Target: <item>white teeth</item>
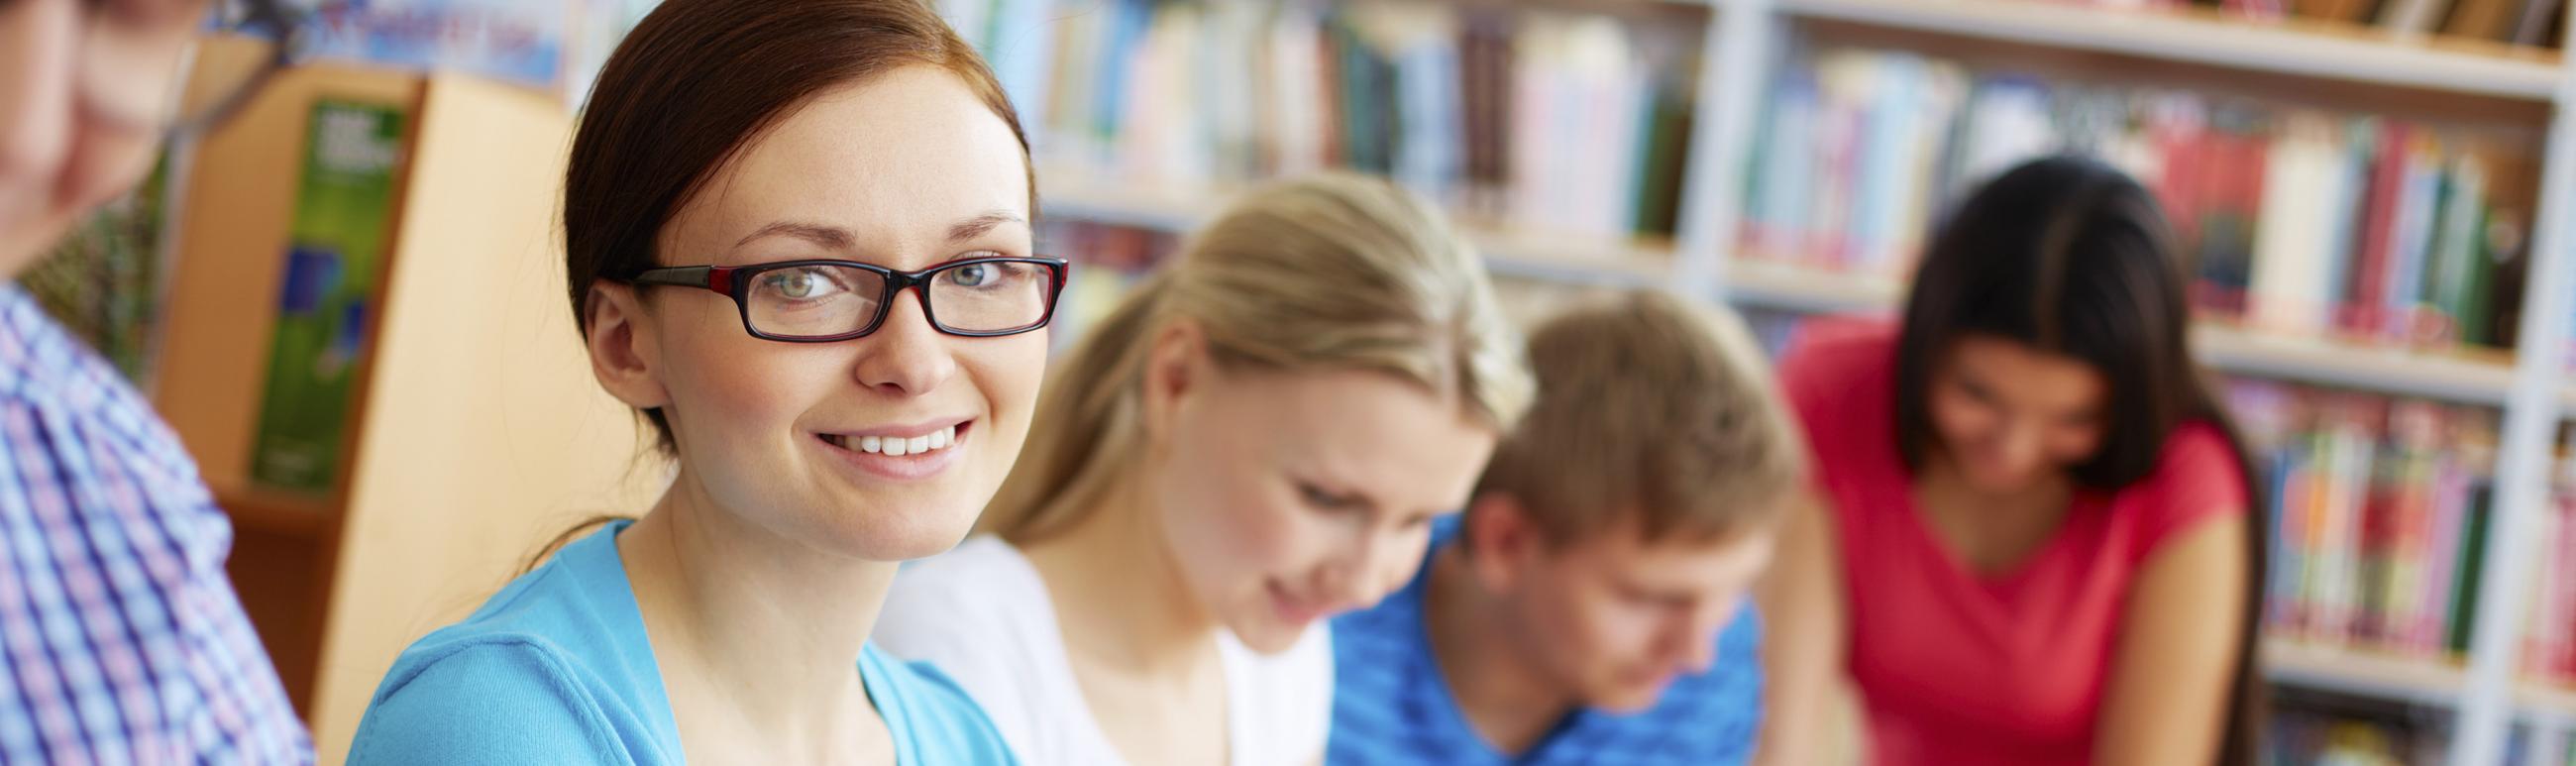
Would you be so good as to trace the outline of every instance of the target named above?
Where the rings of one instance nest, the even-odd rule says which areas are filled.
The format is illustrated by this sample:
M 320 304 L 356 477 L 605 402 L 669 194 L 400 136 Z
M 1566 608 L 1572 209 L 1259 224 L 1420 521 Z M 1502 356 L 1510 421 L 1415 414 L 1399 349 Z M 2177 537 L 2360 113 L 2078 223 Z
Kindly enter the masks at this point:
M 906 438 L 900 437 L 824 435 L 825 439 L 837 446 L 859 452 L 892 456 L 915 455 L 951 447 L 957 443 L 957 426 L 951 426 L 920 436 Z

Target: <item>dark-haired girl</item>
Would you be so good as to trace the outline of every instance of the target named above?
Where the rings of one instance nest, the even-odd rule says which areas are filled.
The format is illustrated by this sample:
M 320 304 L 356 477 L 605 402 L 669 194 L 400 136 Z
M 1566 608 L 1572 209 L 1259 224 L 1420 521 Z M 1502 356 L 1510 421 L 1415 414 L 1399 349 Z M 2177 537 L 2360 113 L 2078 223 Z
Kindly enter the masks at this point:
M 2256 682 L 2250 665 L 2261 530 L 2243 452 L 2193 360 L 2180 266 L 2168 227 L 2149 192 L 2114 169 L 2090 160 L 2057 156 L 2019 166 L 1980 188 L 1942 227 L 1921 264 L 1900 323 L 1824 322 L 1807 330 L 1783 363 L 1784 388 L 1810 439 L 1816 473 L 1814 503 L 1792 522 L 1763 598 L 1770 629 L 1771 710 L 1763 760 L 1773 766 L 1818 762 L 1826 695 L 1842 680 L 1857 690 L 1868 749 L 1877 764 L 2198 764 L 2243 762 L 2250 754 Z

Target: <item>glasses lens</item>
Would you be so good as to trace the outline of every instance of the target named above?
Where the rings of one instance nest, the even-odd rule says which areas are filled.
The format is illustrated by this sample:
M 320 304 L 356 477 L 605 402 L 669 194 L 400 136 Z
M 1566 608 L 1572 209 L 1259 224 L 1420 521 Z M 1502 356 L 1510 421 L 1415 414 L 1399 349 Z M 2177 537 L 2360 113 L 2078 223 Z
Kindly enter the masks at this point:
M 993 333 L 1032 329 L 1046 318 L 1052 294 L 1052 270 L 1045 264 L 1020 261 L 986 261 L 955 264 L 930 275 L 929 288 L 936 317 L 941 325 L 956 332 Z
M 767 335 L 789 338 L 822 338 L 846 335 L 863 329 L 877 315 L 886 279 L 874 271 L 844 266 L 812 265 L 774 268 L 752 274 L 743 297 L 753 328 Z

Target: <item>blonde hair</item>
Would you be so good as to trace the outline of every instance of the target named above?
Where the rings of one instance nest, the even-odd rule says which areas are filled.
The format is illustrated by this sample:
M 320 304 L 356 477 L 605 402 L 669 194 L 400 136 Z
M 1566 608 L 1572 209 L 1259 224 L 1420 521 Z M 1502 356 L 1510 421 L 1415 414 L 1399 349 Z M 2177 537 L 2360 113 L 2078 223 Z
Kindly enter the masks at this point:
M 1271 184 L 1252 191 L 1192 238 L 1177 256 L 1141 284 L 1054 367 L 1020 459 L 982 518 L 978 528 L 1022 545 L 1072 528 L 1142 450 L 1141 401 L 1144 369 L 1153 339 L 1174 322 L 1191 321 L 1202 332 L 1212 360 L 1223 368 L 1283 372 L 1354 369 L 1381 372 L 1417 383 L 1457 401 L 1465 416 L 1501 432 L 1509 429 L 1528 400 L 1530 384 L 1479 257 L 1438 211 L 1392 183 L 1333 172 Z
M 1700 307 L 1658 291 L 1637 289 L 1582 305 L 1546 321 L 1531 337 L 1528 356 L 1537 373 L 1538 399 L 1522 422 L 1501 442 L 1478 485 L 1477 494 L 1500 493 L 1516 500 L 1547 542 L 1560 546 L 1581 541 L 1635 514 L 1644 538 L 1726 539 L 1769 527 L 1805 478 L 1805 445 L 1783 405 L 1759 347 L 1737 316 L 1722 308 Z

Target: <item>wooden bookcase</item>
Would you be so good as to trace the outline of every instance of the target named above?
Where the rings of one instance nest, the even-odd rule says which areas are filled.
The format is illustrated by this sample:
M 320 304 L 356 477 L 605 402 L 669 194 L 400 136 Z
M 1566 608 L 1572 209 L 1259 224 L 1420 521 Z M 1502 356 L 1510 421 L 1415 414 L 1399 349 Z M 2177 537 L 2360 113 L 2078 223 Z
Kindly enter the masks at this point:
M 394 657 L 413 639 L 472 610 L 546 540 L 589 515 L 639 512 L 660 475 L 653 460 L 639 456 L 637 420 L 595 384 L 567 308 L 556 212 L 572 118 L 547 95 L 464 77 L 310 65 L 283 74 L 232 122 L 180 152 L 185 169 L 174 225 L 175 266 L 151 395 L 201 465 L 207 483 L 233 520 L 235 540 L 229 567 L 238 591 L 326 763 L 341 762 L 367 701 Z M 263 490 L 247 480 L 308 117 L 314 100 L 325 97 L 398 106 L 406 113 L 409 135 L 375 325 L 369 328 L 346 463 L 335 489 L 319 496 Z

